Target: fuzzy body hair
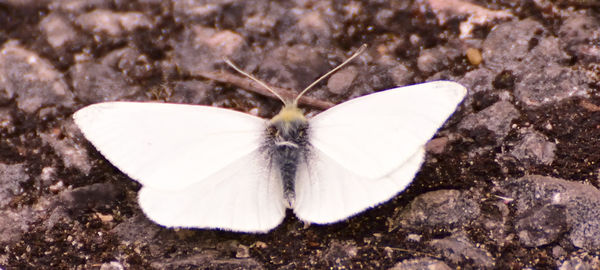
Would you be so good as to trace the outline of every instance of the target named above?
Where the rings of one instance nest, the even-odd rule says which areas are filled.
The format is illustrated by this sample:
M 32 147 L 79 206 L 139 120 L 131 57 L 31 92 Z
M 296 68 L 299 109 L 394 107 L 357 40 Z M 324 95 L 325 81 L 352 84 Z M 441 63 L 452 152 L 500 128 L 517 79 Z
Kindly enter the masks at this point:
M 302 162 L 306 162 L 306 158 L 309 153 L 309 125 L 307 120 L 301 111 L 295 106 L 285 106 L 278 114 L 270 120 L 266 130 L 265 138 L 265 142 L 262 148 L 270 159 L 270 167 L 279 171 L 283 186 L 284 198 L 289 208 L 293 208 L 295 197 L 295 181 L 297 168 Z

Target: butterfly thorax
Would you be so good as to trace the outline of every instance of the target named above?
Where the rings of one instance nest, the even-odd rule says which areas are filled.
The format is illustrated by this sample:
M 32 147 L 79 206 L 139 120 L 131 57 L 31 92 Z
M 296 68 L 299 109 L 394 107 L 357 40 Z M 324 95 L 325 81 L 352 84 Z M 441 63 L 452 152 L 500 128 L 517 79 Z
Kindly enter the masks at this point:
M 308 150 L 307 146 L 308 144 L 308 122 L 300 110 L 294 106 L 285 106 L 269 123 L 267 128 L 265 148 L 271 158 L 270 164 L 279 171 L 283 186 L 284 197 L 289 207 L 293 206 L 295 196 L 294 192 L 296 173 L 299 164 L 304 160 Z

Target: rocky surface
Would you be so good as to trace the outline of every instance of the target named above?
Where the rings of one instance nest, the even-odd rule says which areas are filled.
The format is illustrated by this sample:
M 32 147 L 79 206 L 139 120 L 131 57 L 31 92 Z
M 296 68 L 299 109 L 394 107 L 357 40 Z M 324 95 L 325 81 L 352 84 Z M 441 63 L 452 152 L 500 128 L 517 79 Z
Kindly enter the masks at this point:
M 287 269 L 310 268 L 442 269 L 596 269 L 600 267 L 600 33 L 600 6 L 594 1 L 410 1 L 205 1 L 9 0 L 0 4 L 0 231 L 0 269 Z M 235 109 L 268 118 L 280 109 L 280 102 L 264 95 L 223 63 L 224 56 L 271 85 L 298 91 L 343 60 L 364 43 L 370 48 L 352 63 L 313 89 L 301 103 L 310 116 L 324 107 L 379 90 L 444 78 L 464 84 L 470 91 L 462 104 L 427 147 L 428 154 L 421 170 L 409 188 L 389 202 L 335 225 L 305 225 L 289 212 L 282 225 L 267 234 L 249 234 L 212 230 L 162 228 L 145 217 L 136 201 L 139 185 L 113 167 L 85 140 L 71 119 L 71 113 L 88 104 L 111 100 L 136 100 L 202 104 Z

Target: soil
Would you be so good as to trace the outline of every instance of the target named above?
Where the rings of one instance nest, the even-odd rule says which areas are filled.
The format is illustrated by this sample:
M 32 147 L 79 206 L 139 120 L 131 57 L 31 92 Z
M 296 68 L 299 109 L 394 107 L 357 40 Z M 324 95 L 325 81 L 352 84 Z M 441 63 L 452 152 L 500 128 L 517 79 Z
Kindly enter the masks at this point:
M 0 238 L 0 269 L 295 269 L 300 268 L 375 269 L 596 269 L 600 268 L 600 70 L 600 6 L 596 1 L 574 0 L 552 1 L 439 1 L 205 1 L 9 0 L 0 4 Z M 317 85 L 300 104 L 310 117 L 334 104 L 377 91 L 440 79 L 456 81 L 469 89 L 466 99 L 427 145 L 427 155 L 422 167 L 409 187 L 387 202 L 341 222 L 328 225 L 304 224 L 289 209 L 283 223 L 269 233 L 257 234 L 201 229 L 165 228 L 147 219 L 137 203 L 137 193 L 142 186 L 110 164 L 83 136 L 70 116 L 84 106 L 105 101 L 155 101 L 218 106 L 269 118 L 278 112 L 282 103 L 231 69 L 221 60 L 226 56 L 251 74 L 291 96 L 344 60 L 364 43 L 369 49 L 335 76 Z

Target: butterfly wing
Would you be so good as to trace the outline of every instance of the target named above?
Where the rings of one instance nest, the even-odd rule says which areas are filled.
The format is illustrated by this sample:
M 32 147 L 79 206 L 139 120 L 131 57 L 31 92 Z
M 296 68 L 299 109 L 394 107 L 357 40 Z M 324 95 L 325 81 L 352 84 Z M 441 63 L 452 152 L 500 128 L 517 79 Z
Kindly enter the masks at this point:
M 424 154 L 424 145 L 453 112 L 466 94 L 466 89 L 459 84 L 445 81 L 438 81 L 384 91 L 351 100 L 334 107 L 310 119 L 310 133 L 311 153 L 305 165 L 299 169 L 296 181 L 296 200 L 294 211 L 303 220 L 318 223 L 329 223 L 342 220 L 368 208 L 388 200 L 408 185 L 420 167 Z
M 296 199 L 293 212 L 302 220 L 320 224 L 327 224 L 343 220 L 377 204 L 387 201 L 410 184 L 416 172 L 421 166 L 425 152 L 423 148 L 419 148 L 407 161 L 400 165 L 390 173 L 377 179 L 366 178 L 347 170 L 336 161 L 332 159 L 316 148 L 313 153 L 314 158 L 300 167 L 298 171 L 296 186 Z
M 276 226 L 283 219 L 285 212 L 281 183 L 268 168 L 265 158 L 261 156 L 260 149 L 266 124 L 263 119 L 235 111 L 213 107 L 175 104 L 132 102 L 106 102 L 85 107 L 74 114 L 75 121 L 86 137 L 111 163 L 143 186 L 139 195 L 140 204 L 145 213 L 158 223 L 166 226 L 210 228 L 244 231 L 266 231 Z
M 206 106 L 158 103 L 134 102 L 106 102 L 88 106 L 74 113 L 75 122 L 89 141 L 114 165 L 129 176 L 144 185 L 166 190 L 171 189 L 177 190 L 206 178 L 238 159 L 258 149 L 262 142 L 262 134 L 265 128 L 265 121 L 257 117 L 236 111 Z
M 200 181 L 182 189 L 176 190 L 163 190 L 151 187 L 142 187 L 139 193 L 139 204 L 149 218 L 158 223 L 170 227 L 219 228 L 233 231 L 254 232 L 267 232 L 280 224 L 285 215 L 285 209 L 282 184 L 278 172 L 266 166 L 267 162 L 261 151 L 257 150 L 237 160 L 226 167 L 210 176 L 204 181 Z
M 455 110 L 457 105 L 463 98 L 466 92 L 464 87 L 457 83 L 444 81 L 438 81 L 392 89 L 354 99 L 334 107 L 310 119 L 311 131 L 311 144 L 333 159 L 340 162 L 341 166 L 359 175 L 375 179 L 388 174 L 391 170 L 408 159 L 434 135 L 437 130 Z

